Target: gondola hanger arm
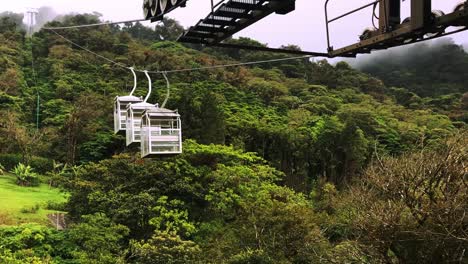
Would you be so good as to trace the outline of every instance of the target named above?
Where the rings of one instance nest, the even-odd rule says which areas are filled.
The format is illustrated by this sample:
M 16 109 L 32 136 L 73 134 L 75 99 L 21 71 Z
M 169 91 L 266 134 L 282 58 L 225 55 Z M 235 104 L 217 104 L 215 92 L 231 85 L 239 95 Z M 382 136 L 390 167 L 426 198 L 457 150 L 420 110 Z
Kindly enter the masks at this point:
M 134 77 L 134 85 L 132 90 L 130 94 L 130 96 L 133 96 L 133 94 L 135 91 L 137 87 L 137 77 L 134 67 L 129 67 L 129 68 L 132 73 Z
M 148 80 L 148 93 L 144 101 L 144 103 L 147 103 L 148 100 L 151 95 L 152 91 L 152 81 L 150 76 L 147 70 L 144 71 L 144 72 Z
M 166 81 L 166 85 L 167 89 L 166 97 L 161 107 L 164 108 L 170 96 L 170 82 L 167 76 L 167 72 L 163 71 L 165 72 L 162 72 L 162 74 Z

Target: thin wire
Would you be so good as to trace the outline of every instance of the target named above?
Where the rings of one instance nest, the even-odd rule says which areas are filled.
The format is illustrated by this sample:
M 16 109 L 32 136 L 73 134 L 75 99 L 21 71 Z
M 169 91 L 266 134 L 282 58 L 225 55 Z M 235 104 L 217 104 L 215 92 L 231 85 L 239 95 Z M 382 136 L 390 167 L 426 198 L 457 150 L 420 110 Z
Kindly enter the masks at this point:
M 88 49 L 72 41 L 58 33 L 55 30 L 51 29 L 47 29 L 49 30 L 56 34 L 56 35 L 60 37 L 71 44 L 92 54 L 104 60 L 122 68 L 128 69 L 131 68 L 123 64 L 112 60 L 99 54 Z
M 34 14 L 32 11 L 29 15 L 30 22 L 29 20 L 30 47 L 31 59 L 31 64 L 32 74 L 37 96 L 36 117 L 36 131 L 40 130 L 39 129 L 40 113 L 40 95 L 38 87 L 38 83 L 35 69 L 34 54 L 34 47 L 33 32 Z
M 230 64 L 216 65 L 200 67 L 182 69 L 170 70 L 146 71 L 149 73 L 161 74 L 164 73 L 175 73 L 197 71 L 222 68 L 245 66 L 259 64 L 275 62 L 279 62 L 293 60 L 304 59 L 316 57 L 312 55 L 306 55 L 304 56 L 290 57 L 284 58 L 256 61 L 236 63 Z M 122 63 L 114 61 L 110 59 L 88 49 L 72 41 L 53 30 L 48 29 L 53 32 L 57 35 L 71 44 L 100 58 L 115 65 L 125 69 L 130 69 L 130 67 Z M 143 73 L 147 70 L 136 69 L 135 67 L 134 71 Z
M 113 25 L 117 24 L 128 23 L 141 22 L 150 20 L 150 19 L 139 19 L 123 21 L 113 22 L 106 22 L 90 24 L 80 25 L 71 26 L 53 27 L 43 27 L 43 29 L 54 30 L 52 29 L 59 30 L 66 29 L 81 28 L 92 27 L 108 25 Z M 172 11 L 187 1 L 185 0 L 181 2 L 176 6 L 171 7 L 168 11 L 167 9 L 164 14 L 166 14 Z M 151 18 L 151 19 L 151 21 L 160 20 L 163 18 L 163 14 L 161 14 L 156 16 Z M 221 1 L 222 2 L 225 0 Z
M 315 56 L 310 55 L 306 55 L 304 56 L 290 57 L 284 58 L 267 60 L 236 63 L 231 64 L 217 65 L 201 67 L 182 69 L 153 72 L 150 73 L 160 73 L 164 72 L 169 73 L 177 73 L 182 72 L 197 71 L 211 69 L 223 68 L 234 67 L 245 66 L 259 64 L 274 62 L 278 62 L 285 61 L 301 59 L 310 58 Z
M 74 29 L 79 28 L 94 27 L 98 26 L 111 25 L 127 23 L 142 22 L 149 20 L 147 19 L 135 19 L 137 20 L 132 20 L 113 22 L 107 22 L 91 24 L 81 25 L 70 26 L 56 27 L 43 27 L 43 29 L 50 30 L 55 30 Z

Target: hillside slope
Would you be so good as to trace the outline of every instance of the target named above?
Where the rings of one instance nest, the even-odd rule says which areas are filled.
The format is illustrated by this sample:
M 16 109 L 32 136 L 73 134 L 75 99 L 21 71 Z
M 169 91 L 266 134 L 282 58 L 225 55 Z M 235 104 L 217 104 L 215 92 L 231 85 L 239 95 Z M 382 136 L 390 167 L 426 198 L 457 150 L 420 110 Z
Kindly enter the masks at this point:
M 344 62 L 332 65 L 325 61 L 302 59 L 225 68 L 209 66 L 287 57 L 271 53 L 207 48 L 162 40 L 179 32 L 182 28 L 173 21 L 151 29 L 132 24 L 60 31 L 63 37 L 44 29 L 27 39 L 17 26 L 6 24 L 0 36 L 0 160 L 12 166 L 22 161 L 47 174 L 70 194 L 66 209 L 71 224 L 66 230 L 60 231 L 38 225 L 0 227 L 0 262 L 13 263 L 206 263 L 414 263 L 441 263 L 465 261 L 467 200 L 465 164 L 467 139 L 464 120 L 454 122 L 444 111 L 428 106 L 425 100 L 404 88 L 387 86 L 380 79 L 354 69 Z M 116 95 L 127 95 L 133 85 L 133 76 L 125 66 L 134 66 L 151 71 L 191 69 L 168 72 L 172 92 L 167 108 L 178 109 L 183 118 L 184 154 L 170 157 L 140 158 L 138 147 L 125 148 L 124 137 L 113 134 L 113 101 Z M 161 74 L 151 73 L 154 90 L 148 101 L 152 103 L 164 101 L 166 82 Z M 99 17 L 84 14 L 64 17 L 62 22 L 52 22 L 51 26 L 98 23 Z M 136 95 L 145 96 L 148 85 L 145 75 L 139 72 Z M 251 38 L 230 41 L 262 45 Z M 459 98 L 450 102 L 455 110 L 463 102 Z M 71 42 L 100 55 L 87 52 Z
M 334 67 L 324 61 L 313 62 L 305 59 L 275 63 L 259 64 L 252 67 L 217 68 L 169 74 L 172 90 L 168 108 L 178 109 L 182 116 L 184 136 L 205 144 L 213 143 L 231 145 L 258 153 L 275 167 L 286 173 L 288 185 L 305 190 L 311 180 L 324 176 L 335 183 L 339 183 L 357 173 L 368 162 L 375 145 L 384 152 L 394 154 L 409 150 L 422 138 L 436 140 L 452 133 L 455 129 L 447 116 L 433 113 L 430 109 L 409 109 L 397 104 L 395 97 L 381 81 L 341 63 Z M 0 142 L 8 140 L 10 144 L 0 144 L 0 152 L 21 152 L 25 156 L 38 155 L 69 163 L 82 163 L 104 159 L 125 150 L 122 137 L 112 135 L 112 101 L 115 96 L 127 94 L 133 84 L 130 72 L 78 48 L 50 31 L 42 30 L 31 41 L 21 42 L 21 38 L 8 38 L 12 33 L 5 33 L 2 46 L 4 50 L 0 86 L 0 98 L 2 98 L 3 120 L 9 120 L 2 130 Z M 60 33 L 74 42 L 120 63 L 154 71 L 161 69 L 181 69 L 233 62 L 234 57 L 240 60 L 260 60 L 286 57 L 264 52 L 248 52 L 234 53 L 221 49 L 195 50 L 173 42 L 139 40 L 131 37 L 132 27 L 127 24 L 124 28 L 108 27 L 69 30 Z M 150 98 L 150 102 L 161 102 L 165 94 L 163 77 L 157 74 L 152 76 L 156 90 Z M 92 15 L 69 16 L 63 24 L 98 22 L 97 18 Z M 39 120 L 40 136 L 26 137 L 36 120 L 37 95 L 40 96 Z M 146 78 L 140 73 L 137 95 L 146 95 Z M 9 135 L 20 132 L 26 136 L 11 143 Z M 31 46 L 34 53 L 34 64 L 31 57 Z
M 38 187 L 21 187 L 16 184 L 16 178 L 11 175 L 0 175 L 0 200 L 2 201 L 0 204 L 0 225 L 16 225 L 24 223 L 32 223 L 49 224 L 47 215 L 57 212 L 54 210 L 47 210 L 48 204 L 62 204 L 66 202 L 65 194 L 60 192 L 58 189 L 49 187 L 45 184 L 42 184 Z

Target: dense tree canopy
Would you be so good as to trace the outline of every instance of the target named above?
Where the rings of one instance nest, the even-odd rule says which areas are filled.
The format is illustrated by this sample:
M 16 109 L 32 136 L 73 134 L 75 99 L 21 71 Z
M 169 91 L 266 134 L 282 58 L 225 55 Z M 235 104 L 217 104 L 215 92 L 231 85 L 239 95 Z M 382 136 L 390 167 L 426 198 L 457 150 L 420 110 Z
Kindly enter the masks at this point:
M 434 57 L 427 58 L 424 47 L 411 59 L 401 56 L 402 64 L 385 62 L 367 65 L 364 74 L 343 61 L 333 65 L 325 60 L 302 59 L 243 67 L 217 68 L 167 74 L 171 83 L 171 95 L 167 108 L 179 110 L 183 121 L 184 154 L 174 157 L 139 159 L 137 148 L 125 148 L 124 137 L 112 133 L 113 118 L 112 103 L 115 96 L 127 94 L 133 85 L 133 77 L 129 71 L 81 49 L 49 30 L 42 30 L 26 39 L 15 14 L 1 14 L 0 22 L 0 165 L 10 166 L 22 161 L 46 175 L 49 183 L 60 187 L 70 195 L 65 208 L 71 225 L 65 232 L 34 225 L 0 227 L 0 262 L 17 263 L 394 263 L 466 261 L 467 231 L 463 216 L 466 211 L 466 121 L 468 101 L 465 84 L 468 55 L 457 46 L 449 43 L 430 50 Z M 265 60 L 287 56 L 272 53 L 201 47 L 173 42 L 183 28 L 174 20 L 168 19 L 153 29 L 138 23 L 61 31 L 66 38 L 116 62 L 154 71 L 193 68 L 242 61 Z M 99 22 L 99 13 L 63 16 L 49 25 L 56 26 Z M 152 74 L 155 89 L 149 101 L 153 103 L 164 101 L 166 83 L 160 74 Z M 136 96 L 146 95 L 147 80 L 140 72 Z M 241 38 L 228 41 L 241 44 L 265 45 L 251 39 Z M 428 72 L 426 64 L 434 66 Z

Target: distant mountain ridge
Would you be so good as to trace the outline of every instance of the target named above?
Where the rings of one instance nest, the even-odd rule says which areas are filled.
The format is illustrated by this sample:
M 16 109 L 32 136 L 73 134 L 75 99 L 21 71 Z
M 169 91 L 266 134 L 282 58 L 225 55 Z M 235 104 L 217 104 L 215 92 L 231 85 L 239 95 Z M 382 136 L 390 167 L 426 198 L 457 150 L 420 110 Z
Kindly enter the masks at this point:
M 455 44 L 451 39 L 443 39 L 438 41 L 430 43 L 424 43 L 411 46 L 388 50 L 358 59 L 356 63 L 352 63 L 355 67 L 380 79 L 389 87 L 394 87 L 405 88 L 414 93 L 422 97 L 432 97 L 456 93 L 461 94 L 468 92 L 468 70 L 468 54 L 466 50 L 468 48 L 468 44 L 463 46 Z

